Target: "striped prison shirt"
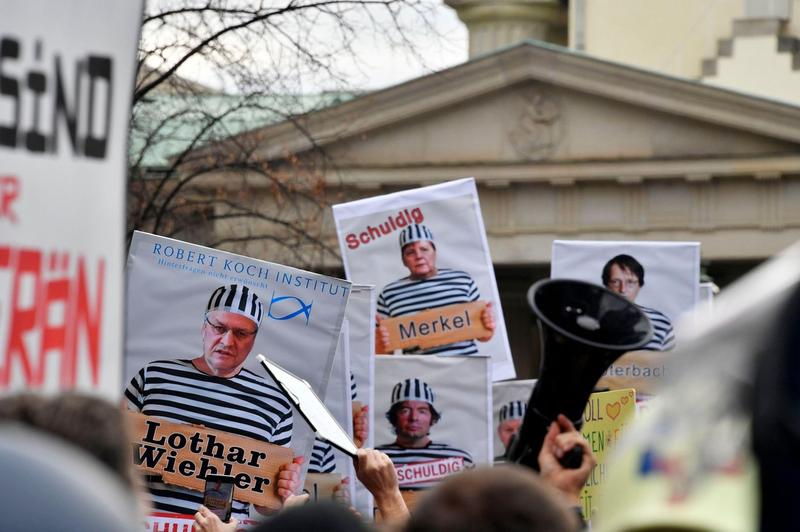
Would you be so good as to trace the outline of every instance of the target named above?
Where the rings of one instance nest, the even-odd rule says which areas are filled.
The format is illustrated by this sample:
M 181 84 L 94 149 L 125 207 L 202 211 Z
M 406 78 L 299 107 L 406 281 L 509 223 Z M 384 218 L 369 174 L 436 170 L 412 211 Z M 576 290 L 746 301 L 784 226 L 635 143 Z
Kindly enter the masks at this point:
M 392 461 L 398 474 L 398 479 L 401 489 L 423 489 L 435 486 L 443 477 L 463 469 L 474 467 L 473 457 L 466 451 L 441 443 L 429 442 L 427 446 L 420 448 L 407 448 L 399 445 L 394 443 L 377 446 L 376 449 L 386 453 Z
M 652 324 L 654 331 L 653 337 L 642 349 L 646 350 L 663 351 L 671 350 L 675 347 L 676 341 L 672 324 L 668 317 L 661 312 L 657 310 L 643 306 L 637 305 L 641 311 L 645 314 Z
M 385 286 L 378 297 L 377 310 L 380 315 L 387 317 L 398 317 L 434 308 L 477 301 L 480 297 L 478 288 L 471 276 L 465 272 L 442 267 L 433 278 L 420 280 L 400 279 Z M 475 341 L 469 340 L 423 350 L 408 349 L 404 352 L 418 354 L 459 355 L 470 355 L 479 354 Z
M 128 409 L 177 423 L 198 424 L 209 428 L 243 436 L 278 445 L 288 447 L 292 438 L 293 419 L 290 403 L 279 389 L 249 370 L 243 369 L 235 377 L 223 378 L 208 375 L 196 369 L 190 360 L 163 360 L 149 363 L 134 376 L 125 391 Z M 163 483 L 160 476 L 149 475 L 146 479 L 155 510 L 193 515 L 203 500 L 203 493 Z M 248 518 L 249 504 L 234 500 L 232 514 L 236 519 Z

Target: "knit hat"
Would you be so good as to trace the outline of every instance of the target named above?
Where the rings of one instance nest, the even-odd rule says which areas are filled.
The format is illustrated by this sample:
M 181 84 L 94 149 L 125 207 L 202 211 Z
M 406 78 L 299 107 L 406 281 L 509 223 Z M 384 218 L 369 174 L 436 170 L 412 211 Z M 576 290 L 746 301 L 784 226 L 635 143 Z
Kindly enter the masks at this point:
M 405 380 L 396 384 L 392 390 L 391 401 L 392 406 L 398 403 L 409 400 L 414 401 L 423 401 L 433 406 L 434 402 L 434 394 L 432 388 L 426 383 L 417 378 Z
M 499 422 L 502 423 L 507 420 L 523 419 L 527 407 L 527 403 L 519 400 L 511 401 L 505 404 L 500 408 L 499 415 Z
M 214 290 L 208 302 L 206 313 L 215 310 L 221 310 L 238 314 L 247 318 L 254 322 L 257 327 L 260 325 L 263 313 L 263 309 L 261 301 L 257 294 L 249 289 L 248 287 L 235 284 L 221 286 Z
M 401 250 L 408 244 L 419 241 L 429 241 L 433 244 L 434 238 L 433 234 L 425 225 L 419 224 L 412 224 L 400 231 L 399 238 L 399 242 Z

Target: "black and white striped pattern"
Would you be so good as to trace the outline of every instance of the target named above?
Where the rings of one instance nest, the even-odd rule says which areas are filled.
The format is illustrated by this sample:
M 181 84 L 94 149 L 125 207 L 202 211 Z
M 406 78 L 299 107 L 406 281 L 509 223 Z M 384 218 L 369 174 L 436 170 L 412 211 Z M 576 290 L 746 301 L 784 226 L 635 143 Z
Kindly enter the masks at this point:
M 668 317 L 661 312 L 657 310 L 639 305 L 637 305 L 647 317 L 653 326 L 654 332 L 652 339 L 642 349 L 646 350 L 663 351 L 671 350 L 675 347 L 676 341 L 672 324 Z
M 350 374 L 350 385 L 351 397 L 351 401 L 355 401 L 357 398 L 357 386 L 354 375 L 351 371 Z
M 335 459 L 332 446 L 327 442 L 316 437 L 313 447 L 308 469 L 308 473 L 334 473 L 336 465 Z
M 259 327 L 263 314 L 263 307 L 260 299 L 256 293 L 250 290 L 247 286 L 232 284 L 221 286 L 214 290 L 207 304 L 206 312 L 214 310 L 222 310 L 235 313 L 248 318 Z
M 433 234 L 425 225 L 419 224 L 412 224 L 400 231 L 399 238 L 399 243 L 401 251 L 405 245 L 419 241 L 428 241 L 433 242 L 434 238 Z
M 519 419 L 523 418 L 527 407 L 527 403 L 516 399 L 515 401 L 511 401 L 502 406 L 499 412 L 499 422 L 502 423 L 507 420 Z
M 388 284 L 380 293 L 377 303 L 377 310 L 380 315 L 387 317 L 397 317 L 444 306 L 477 301 L 480 297 L 477 286 L 471 276 L 465 272 L 441 267 L 436 275 L 428 279 L 416 280 L 405 278 Z M 424 350 L 406 350 L 406 352 L 418 354 L 457 355 L 468 355 L 479 354 L 475 341 L 470 340 Z
M 396 384 L 393 388 L 391 396 L 391 406 L 406 400 L 423 401 L 433 405 L 434 403 L 434 394 L 432 388 L 426 383 L 417 378 L 407 379 Z
M 267 383 L 254 373 L 244 369 L 233 378 L 221 378 L 208 375 L 197 370 L 189 360 L 163 360 L 149 363 L 136 374 L 125 391 L 128 409 L 179 423 L 199 424 L 208 428 L 232 433 L 283 446 L 289 446 L 292 435 L 293 421 L 290 403 L 278 388 Z M 202 493 L 164 484 L 158 476 L 149 476 L 148 485 L 155 508 L 160 511 L 194 515 L 203 498 Z M 249 504 L 234 501 L 233 514 L 238 520 L 249 516 Z
M 420 463 L 449 458 L 459 458 L 463 459 L 464 467 L 474 467 L 474 460 L 469 452 L 441 443 L 430 442 L 428 445 L 422 448 L 407 448 L 394 443 L 378 446 L 376 449 L 386 453 L 392 461 L 395 466 Z M 432 481 L 427 483 L 420 483 L 414 484 L 414 489 L 420 489 L 433 487 L 437 481 Z

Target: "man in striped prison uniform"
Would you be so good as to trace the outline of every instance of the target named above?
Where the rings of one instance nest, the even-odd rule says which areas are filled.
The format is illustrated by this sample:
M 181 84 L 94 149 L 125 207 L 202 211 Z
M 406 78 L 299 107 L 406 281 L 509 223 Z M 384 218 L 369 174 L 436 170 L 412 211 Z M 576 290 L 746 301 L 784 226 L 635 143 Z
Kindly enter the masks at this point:
M 409 276 L 390 283 L 380 292 L 377 303 L 379 351 L 387 352 L 388 330 L 380 327 L 380 318 L 403 316 L 434 308 L 477 301 L 480 297 L 476 283 L 468 273 L 448 268 L 438 268 L 436 264 L 436 249 L 433 233 L 425 225 L 412 224 L 400 231 L 399 240 L 402 261 L 409 271 Z M 449 355 L 478 355 L 478 349 L 474 340 L 468 340 L 423 350 L 415 349 L 406 350 L 407 353 Z M 481 317 L 484 327 L 491 332 L 478 340 L 485 342 L 492 338 L 495 327 L 494 317 L 489 303 L 482 313 Z
M 632 256 L 624 254 L 620 254 L 609 260 L 605 265 L 602 272 L 603 285 L 615 292 L 634 302 L 645 281 L 645 274 L 643 266 Z M 636 304 L 638 308 L 645 314 L 652 324 L 654 332 L 652 339 L 642 349 L 646 350 L 663 351 L 673 350 L 676 342 L 672 324 L 669 318 L 658 310 Z
M 291 405 L 279 388 L 267 383 L 262 377 L 242 367 L 253 346 L 263 313 L 263 307 L 257 295 L 245 286 L 233 284 L 221 286 L 212 293 L 207 306 L 202 328 L 203 354 L 193 359 L 155 361 L 148 364 L 135 375 L 125 391 L 128 409 L 179 423 L 196 424 L 282 446 L 289 446 L 292 435 L 293 421 Z M 160 477 L 151 475 L 146 479 L 156 511 L 194 515 L 203 500 L 203 493 L 165 484 Z M 299 485 L 299 464 L 299 460 L 281 467 L 277 489 L 279 497 L 286 499 Z M 234 501 L 232 515 L 238 519 L 249 517 L 249 504 Z
M 523 419 L 527 406 L 527 401 L 515 400 L 505 404 L 500 408 L 497 429 L 498 434 L 503 446 L 503 453 L 494 458 L 495 464 L 505 462 L 506 458 L 506 453 L 513 437 L 518 431 Z
M 431 427 L 442 417 L 434 406 L 434 393 L 428 384 L 417 378 L 410 378 L 396 384 L 392 391 L 391 406 L 386 415 L 396 434 L 395 442 L 375 447 L 389 456 L 398 472 L 398 478 L 402 489 L 420 489 L 432 487 L 444 476 L 475 465 L 470 453 L 443 443 L 434 443 L 429 436 Z

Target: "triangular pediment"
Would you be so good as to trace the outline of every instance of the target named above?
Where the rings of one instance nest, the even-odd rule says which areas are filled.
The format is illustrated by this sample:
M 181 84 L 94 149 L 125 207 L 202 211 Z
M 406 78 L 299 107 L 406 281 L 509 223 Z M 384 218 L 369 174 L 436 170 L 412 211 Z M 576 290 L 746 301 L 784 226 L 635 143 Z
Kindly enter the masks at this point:
M 311 148 L 312 139 L 341 165 L 358 167 L 540 163 L 765 157 L 797 154 L 800 143 L 800 107 L 784 104 L 597 59 L 562 48 L 533 42 L 526 42 L 431 75 L 363 96 L 343 104 L 301 117 L 299 130 L 294 123 L 279 123 L 245 135 L 256 135 L 263 143 L 257 154 L 268 161 Z

